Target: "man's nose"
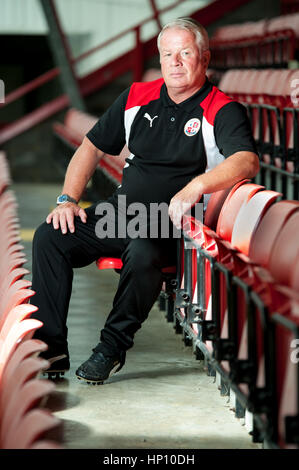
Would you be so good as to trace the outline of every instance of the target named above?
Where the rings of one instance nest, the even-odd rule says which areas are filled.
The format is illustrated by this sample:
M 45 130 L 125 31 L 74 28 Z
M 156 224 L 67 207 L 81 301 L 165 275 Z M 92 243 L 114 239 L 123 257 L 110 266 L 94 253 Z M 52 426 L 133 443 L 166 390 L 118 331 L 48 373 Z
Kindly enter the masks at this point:
M 181 65 L 181 58 L 180 53 L 176 53 L 172 55 L 171 65 L 176 66 Z

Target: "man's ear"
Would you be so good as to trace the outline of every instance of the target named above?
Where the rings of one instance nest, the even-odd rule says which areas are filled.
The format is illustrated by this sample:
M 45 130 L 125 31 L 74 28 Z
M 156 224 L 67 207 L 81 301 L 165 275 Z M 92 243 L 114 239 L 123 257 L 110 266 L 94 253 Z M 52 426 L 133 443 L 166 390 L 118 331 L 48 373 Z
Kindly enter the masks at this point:
M 207 50 L 202 53 L 202 59 L 204 67 L 207 69 L 210 61 L 211 55 L 211 54 L 210 50 Z

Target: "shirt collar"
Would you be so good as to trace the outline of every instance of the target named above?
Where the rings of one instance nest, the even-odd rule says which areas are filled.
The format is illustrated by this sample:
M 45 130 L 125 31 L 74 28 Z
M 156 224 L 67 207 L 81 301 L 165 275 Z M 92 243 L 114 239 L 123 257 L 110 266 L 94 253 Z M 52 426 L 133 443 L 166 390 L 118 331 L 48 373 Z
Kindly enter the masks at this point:
M 162 102 L 165 107 L 176 107 L 183 110 L 190 111 L 195 108 L 198 104 L 200 102 L 206 97 L 211 90 L 213 85 L 209 81 L 207 78 L 204 84 L 195 94 L 178 104 L 171 100 L 168 94 L 167 89 L 165 82 L 163 84 L 161 88 L 161 96 Z

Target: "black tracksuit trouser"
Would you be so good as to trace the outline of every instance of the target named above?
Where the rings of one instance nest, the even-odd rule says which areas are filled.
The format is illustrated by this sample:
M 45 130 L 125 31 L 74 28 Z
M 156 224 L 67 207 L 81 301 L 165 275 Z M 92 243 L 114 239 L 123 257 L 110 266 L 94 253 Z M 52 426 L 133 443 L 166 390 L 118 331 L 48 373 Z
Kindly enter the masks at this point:
M 176 263 L 176 239 L 124 238 L 117 238 L 117 226 L 115 238 L 97 238 L 95 228 L 100 216 L 95 214 L 95 204 L 86 210 L 88 220 L 84 224 L 79 217 L 75 217 L 75 232 L 63 234 L 60 229 L 55 230 L 51 224 L 44 223 L 36 230 L 33 241 L 32 278 L 32 288 L 36 293 L 31 302 L 38 307 L 38 311 L 31 316 L 43 322 L 43 326 L 37 330 L 34 336 L 48 343 L 50 355 L 68 353 L 67 330 L 67 319 L 69 303 L 72 289 L 73 269 L 83 267 L 92 263 L 102 256 L 113 257 L 121 257 L 123 263 L 118 286 L 114 299 L 112 309 L 100 334 L 99 340 L 107 351 L 116 354 L 132 347 L 134 335 L 148 315 L 162 287 L 162 277 L 161 268 Z

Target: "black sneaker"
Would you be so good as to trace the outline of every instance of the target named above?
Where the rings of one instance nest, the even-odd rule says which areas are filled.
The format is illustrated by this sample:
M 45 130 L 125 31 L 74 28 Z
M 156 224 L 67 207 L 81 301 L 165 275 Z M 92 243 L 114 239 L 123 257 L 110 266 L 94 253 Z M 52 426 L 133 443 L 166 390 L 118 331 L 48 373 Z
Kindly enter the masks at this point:
M 88 360 L 83 363 L 76 371 L 76 375 L 78 379 L 82 380 L 82 379 L 94 385 L 102 384 L 107 379 L 122 368 L 125 362 L 125 351 L 118 356 L 109 355 L 100 351 L 95 348 L 93 353 Z
M 50 364 L 49 368 L 42 371 L 44 375 L 48 375 L 49 380 L 50 379 L 58 379 L 65 375 L 63 374 L 66 372 L 70 369 L 70 363 L 69 358 L 67 354 L 63 354 L 55 356 L 46 358 Z

